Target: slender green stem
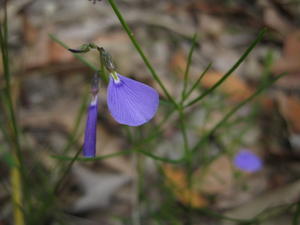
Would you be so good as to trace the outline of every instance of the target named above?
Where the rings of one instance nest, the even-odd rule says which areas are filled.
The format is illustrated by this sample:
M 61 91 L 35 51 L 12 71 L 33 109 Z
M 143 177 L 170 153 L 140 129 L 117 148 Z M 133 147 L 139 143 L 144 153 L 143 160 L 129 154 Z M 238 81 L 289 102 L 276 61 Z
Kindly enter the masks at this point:
M 141 154 L 147 155 L 147 156 L 152 158 L 152 159 L 175 164 L 184 162 L 185 158 L 184 155 L 182 158 L 174 160 L 158 156 L 150 152 L 138 149 L 139 148 L 145 144 L 153 140 L 159 136 L 161 132 L 160 131 L 163 125 L 170 119 L 172 114 L 175 112 L 175 108 L 172 108 L 172 111 L 166 115 L 164 119 L 149 133 L 148 137 L 140 141 L 139 145 L 135 148 L 127 150 L 123 150 L 120 152 L 113 153 L 105 155 L 95 157 L 91 158 L 79 157 L 75 160 L 78 161 L 88 161 L 103 160 L 109 158 L 116 157 L 120 155 L 127 154 L 131 153 L 132 151 L 136 151 Z M 60 155 L 52 155 L 53 158 L 61 160 L 66 160 L 68 161 L 73 159 L 73 157 L 66 156 Z
M 224 82 L 239 66 L 245 59 L 259 42 L 261 41 L 264 36 L 265 32 L 266 34 L 266 29 L 263 29 L 258 35 L 258 36 L 251 44 L 246 50 L 242 56 L 239 59 L 228 71 L 224 76 L 209 89 L 203 93 L 203 94 L 198 97 L 197 97 L 186 104 L 185 107 L 189 107 L 203 99 L 206 96 L 212 92 Z
M 72 53 L 74 57 L 78 59 L 84 64 L 92 69 L 97 72 L 98 71 L 99 71 L 98 67 L 94 65 L 89 62 L 83 57 L 75 53 Z M 63 42 L 57 38 L 54 34 L 49 34 L 49 36 L 53 41 L 57 43 L 63 47 L 68 50 L 69 48 L 70 50 L 69 46 L 68 46 Z
M 140 55 L 145 64 L 149 70 L 152 76 L 156 81 L 159 85 L 166 96 L 177 108 L 177 104 L 173 97 L 171 97 L 171 96 L 162 82 L 151 64 L 134 36 L 133 32 L 131 30 L 123 17 L 116 4 L 114 0 L 108 0 L 108 1 L 114 12 L 118 18 L 122 26 L 128 35 L 132 43 Z
M 87 93 L 85 93 L 82 99 L 82 102 L 75 120 L 75 124 L 69 136 L 69 138 L 67 142 L 60 152 L 65 153 L 67 153 L 71 148 L 76 140 L 78 135 L 80 135 L 81 132 L 79 132 L 80 124 L 86 111 L 87 103 L 88 98 L 90 94 L 88 91 Z
M 173 164 L 177 164 L 181 163 L 185 161 L 185 158 L 183 157 L 179 159 L 170 159 L 162 157 L 156 155 L 151 153 L 152 152 L 142 150 L 138 148 L 133 148 L 135 149 L 124 150 L 114 153 L 104 155 L 91 158 L 78 157 L 74 160 L 74 157 L 63 156 L 59 155 L 54 155 L 50 156 L 56 159 L 63 160 L 81 161 L 92 161 L 103 160 L 108 158 L 112 158 L 118 156 L 132 153 L 133 151 L 147 156 L 153 159 L 154 160 L 158 160 L 164 162 Z
M 203 138 L 196 143 L 192 150 L 193 153 L 197 151 L 197 150 L 211 135 L 215 133 L 217 129 L 224 125 L 229 118 L 233 115 L 241 108 L 251 101 L 256 97 L 262 93 L 263 91 L 269 87 L 275 82 L 282 77 L 286 75 L 285 73 L 280 75 L 279 75 L 272 80 L 267 83 L 268 82 L 264 82 L 253 94 L 243 101 L 241 102 L 237 105 L 220 120 Z
M 183 103 L 192 93 L 199 84 L 202 79 L 206 74 L 209 69 L 211 68 L 212 64 L 211 62 L 200 75 L 196 81 L 190 89 L 191 90 L 188 90 L 186 94 L 183 97 L 181 103 Z
M 80 147 L 79 149 L 76 153 L 72 158 L 70 162 L 67 166 L 64 173 L 63 174 L 60 179 L 59 179 L 54 187 L 54 193 L 58 193 L 61 189 L 61 187 L 65 178 L 71 169 L 73 165 L 79 156 L 82 150 Z
M 24 214 L 22 210 L 23 204 L 23 181 L 25 177 L 20 143 L 19 139 L 20 137 L 19 128 L 16 119 L 13 100 L 11 93 L 11 79 L 10 66 L 8 46 L 8 32 L 7 9 L 7 1 L 4 1 L 4 21 L 0 20 L 0 43 L 5 83 L 5 103 L 8 111 L 9 121 L 7 126 L 11 136 L 12 137 L 11 146 L 13 146 L 13 151 L 12 156 L 14 160 L 15 166 L 11 167 L 11 174 L 10 172 L 12 191 L 13 207 L 13 211 L 14 223 L 17 225 L 24 225 Z
M 183 100 L 186 93 L 187 86 L 188 82 L 190 66 L 191 65 L 193 53 L 197 42 L 197 36 L 196 32 L 193 36 L 192 40 L 192 44 L 189 52 L 188 57 L 187 63 L 184 75 L 184 81 L 182 93 L 182 100 Z
M 185 169 L 187 176 L 187 187 L 185 187 L 189 190 L 191 190 L 192 186 L 192 162 L 191 157 L 188 140 L 187 132 L 186 127 L 184 109 L 183 111 L 182 105 L 180 105 L 179 116 L 180 127 L 182 135 L 183 141 L 184 155 L 183 157 L 185 165 Z M 186 219 L 187 219 L 185 224 L 189 225 L 190 223 L 191 225 L 191 208 L 192 210 L 191 201 L 191 195 L 189 195 L 188 198 L 188 207 L 186 213 Z
M 101 160 L 109 158 L 111 158 L 122 155 L 131 153 L 133 151 L 129 150 L 122 150 L 122 151 L 109 154 L 97 156 L 92 158 L 81 157 L 77 157 L 76 160 L 77 161 L 92 161 Z M 72 157 L 57 155 L 52 155 L 51 157 L 56 159 L 63 160 L 71 160 L 74 158 Z
M 184 156 L 178 159 L 170 159 L 162 157 L 156 155 L 151 153 L 150 151 L 145 151 L 140 149 L 136 149 L 133 151 L 135 151 L 142 154 L 147 156 L 153 159 L 154 160 L 162 161 L 163 162 L 173 164 L 179 164 L 184 162 L 185 161 L 185 157 Z
M 180 128 L 181 130 L 183 141 L 184 155 L 187 156 L 188 156 L 189 152 L 188 138 L 185 124 L 185 117 L 182 107 L 179 111 Z
M 104 76 L 103 77 L 105 78 L 105 82 L 108 83 L 109 79 L 109 76 L 105 68 L 105 63 L 103 57 L 101 57 L 101 52 L 100 54 L 100 60 L 101 66 L 101 70 Z
M 3 25 L 1 22 L 0 31 L 0 44 L 2 55 L 2 59 L 4 71 L 5 85 L 5 97 L 7 109 L 8 109 L 9 121 L 11 121 L 12 132 L 13 142 L 12 142 L 15 148 L 15 153 L 18 158 L 21 167 L 23 167 L 20 143 L 19 140 L 19 131 L 16 119 L 11 92 L 11 78 L 9 64 L 8 46 L 7 37 L 7 28 L 6 13 L 6 9 L 5 12 L 5 17 Z

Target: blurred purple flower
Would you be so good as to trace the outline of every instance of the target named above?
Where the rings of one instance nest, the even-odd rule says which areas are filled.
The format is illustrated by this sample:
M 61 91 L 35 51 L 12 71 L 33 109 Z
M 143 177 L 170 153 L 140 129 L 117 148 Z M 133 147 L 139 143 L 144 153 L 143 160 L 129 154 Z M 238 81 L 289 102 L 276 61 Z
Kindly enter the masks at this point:
M 149 86 L 142 83 L 126 77 L 116 73 L 112 73 L 110 79 L 108 89 L 108 94 L 107 101 L 109 110 L 111 114 L 117 122 L 130 126 L 138 126 L 143 124 L 147 122 L 152 119 L 157 111 L 159 103 L 159 96 L 156 90 Z
M 262 167 L 262 163 L 263 165 L 261 158 L 260 158 L 249 150 L 240 150 L 235 156 L 233 161 L 235 166 L 239 169 L 243 171 L 250 172 L 254 172 L 259 171 Z

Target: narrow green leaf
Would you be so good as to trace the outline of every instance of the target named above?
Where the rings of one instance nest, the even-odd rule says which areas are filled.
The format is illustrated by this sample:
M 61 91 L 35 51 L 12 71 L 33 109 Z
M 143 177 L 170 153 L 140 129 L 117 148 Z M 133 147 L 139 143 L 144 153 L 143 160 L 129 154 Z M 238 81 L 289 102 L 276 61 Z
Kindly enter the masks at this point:
M 199 84 L 202 79 L 210 68 L 211 68 L 212 64 L 211 62 L 200 75 L 189 91 L 185 94 L 182 100 L 183 103 L 192 93 Z
M 75 53 L 72 53 L 74 57 L 78 59 L 84 64 L 93 70 L 97 72 L 98 71 L 100 70 L 94 65 L 89 62 L 83 57 Z M 53 41 L 57 43 L 63 47 L 67 50 L 70 49 L 69 46 L 68 46 L 63 42 L 57 38 L 54 34 L 49 34 L 49 36 Z
M 192 40 L 192 44 L 188 55 L 187 63 L 184 75 L 184 81 L 182 93 L 182 98 L 183 100 L 186 92 L 189 75 L 189 72 L 191 63 L 194 50 L 196 46 L 197 40 L 197 36 L 196 32 L 193 36 Z
M 185 107 L 188 107 L 193 105 L 198 102 L 206 96 L 212 92 L 224 82 L 239 66 L 245 59 L 258 43 L 261 41 L 265 34 L 267 30 L 266 29 L 262 29 L 264 30 L 261 30 L 257 37 L 246 50 L 242 56 L 239 59 L 228 71 L 224 76 L 209 89 L 203 93 L 203 94 L 198 97 L 197 97 L 186 104 Z
M 98 156 L 90 158 L 81 157 L 77 157 L 76 161 L 94 161 L 101 160 L 109 158 L 111 158 L 122 155 L 127 154 L 128 154 L 132 151 L 128 150 L 126 151 L 122 151 L 114 153 L 103 155 Z M 58 155 L 53 155 L 50 157 L 61 160 L 65 160 L 68 161 L 73 159 L 73 157 L 64 156 Z
M 193 148 L 192 153 L 196 152 L 199 147 L 214 133 L 215 133 L 217 129 L 224 125 L 227 120 L 233 115 L 241 108 L 263 92 L 263 91 L 269 87 L 279 79 L 287 74 L 284 74 L 286 73 L 279 75 L 274 78 L 270 81 L 268 82 L 264 82 L 253 94 L 243 101 L 241 102 L 237 105 L 220 120 L 202 139 L 197 142 Z

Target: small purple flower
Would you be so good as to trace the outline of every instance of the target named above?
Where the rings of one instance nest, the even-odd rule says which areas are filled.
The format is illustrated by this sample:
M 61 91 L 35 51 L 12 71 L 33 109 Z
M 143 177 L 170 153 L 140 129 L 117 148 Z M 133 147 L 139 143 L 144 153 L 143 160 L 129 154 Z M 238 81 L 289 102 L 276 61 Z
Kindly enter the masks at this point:
M 240 150 L 235 156 L 233 161 L 235 166 L 239 169 L 246 172 L 254 172 L 259 171 L 262 167 L 262 160 L 256 155 L 250 151 L 248 150 Z
M 143 124 L 147 122 L 152 119 L 157 111 L 159 103 L 159 96 L 156 90 L 149 86 L 142 83 L 113 72 L 111 75 L 108 88 L 108 94 L 107 101 L 110 112 L 114 119 L 121 124 L 132 126 L 138 126 Z
M 86 124 L 84 140 L 83 149 L 83 155 L 86 157 L 94 157 L 96 153 L 96 129 L 97 125 L 98 101 L 98 97 L 99 96 L 95 95 L 92 100 L 88 108 L 88 112 Z
M 91 86 L 92 100 L 88 108 L 88 112 L 86 124 L 84 140 L 83 149 L 83 155 L 86 157 L 94 157 L 96 153 L 96 136 L 97 124 L 98 104 L 98 100 L 99 82 L 99 78 L 97 73 L 95 73 L 93 78 L 92 81 Z

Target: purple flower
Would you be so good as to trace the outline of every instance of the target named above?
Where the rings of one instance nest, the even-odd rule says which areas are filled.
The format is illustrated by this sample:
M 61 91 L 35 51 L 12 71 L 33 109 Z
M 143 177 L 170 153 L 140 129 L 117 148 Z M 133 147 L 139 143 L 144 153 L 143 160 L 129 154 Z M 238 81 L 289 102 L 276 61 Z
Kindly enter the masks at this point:
M 155 90 L 149 86 L 142 83 L 115 73 L 112 73 L 109 81 L 107 103 L 111 114 L 117 122 L 127 125 L 132 126 L 138 126 L 143 124 L 147 122 L 152 119 L 156 112 L 158 108 L 159 102 L 159 96 L 156 90 Z
M 248 172 L 254 172 L 259 171 L 262 167 L 262 160 L 256 155 L 250 151 L 248 150 L 241 150 L 235 155 L 234 160 L 234 165 L 241 170 Z
M 83 148 L 83 155 L 86 157 L 94 157 L 96 153 L 96 131 L 97 123 L 98 101 L 98 97 L 99 96 L 95 95 L 92 100 L 88 108 L 88 112 L 86 124 L 84 141 Z

